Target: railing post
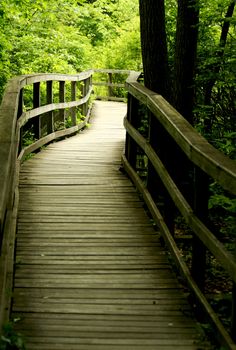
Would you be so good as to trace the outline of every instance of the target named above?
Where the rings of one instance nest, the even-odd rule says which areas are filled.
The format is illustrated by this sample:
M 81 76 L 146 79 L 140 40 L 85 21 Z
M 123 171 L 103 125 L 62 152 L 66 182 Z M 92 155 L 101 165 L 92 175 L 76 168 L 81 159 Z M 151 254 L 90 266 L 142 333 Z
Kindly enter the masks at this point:
M 113 96 L 113 90 L 111 85 L 112 83 L 112 73 L 108 73 L 108 85 L 109 83 L 108 88 L 108 99 Z
M 23 87 L 20 91 L 19 96 L 18 106 L 18 110 L 17 117 L 19 118 L 22 114 L 23 113 L 24 101 L 23 96 L 24 98 L 24 90 Z
M 37 108 L 40 107 L 41 102 L 40 101 L 40 82 L 37 82 L 33 84 L 33 108 Z M 41 118 L 38 116 L 33 119 L 33 124 L 32 122 L 33 127 L 33 131 L 36 139 L 40 139 L 41 135 Z
M 147 188 L 155 201 L 156 201 L 159 208 L 170 231 L 174 235 L 174 227 L 175 207 L 166 189 L 153 166 L 151 162 L 148 160 L 147 186 Z M 160 124 L 155 116 L 148 110 L 149 122 L 149 142 L 150 144 L 162 161 L 165 160 L 164 164 L 170 161 L 167 159 L 171 153 L 169 150 L 170 145 L 169 144 L 170 141 L 167 134 Z
M 148 139 L 150 144 L 154 150 L 157 150 L 157 141 L 159 136 L 158 134 L 157 121 L 150 111 L 149 110 L 147 111 L 148 115 L 148 123 L 149 127 L 148 132 Z M 151 195 L 154 195 L 156 191 L 157 187 L 157 175 L 155 170 L 150 161 L 148 159 L 147 178 L 147 188 Z
M 20 91 L 19 96 L 18 107 L 17 118 L 18 118 L 22 115 L 24 106 L 24 90 L 23 87 Z M 19 146 L 18 153 L 20 153 L 22 149 L 23 143 L 23 126 L 20 130 L 20 135 Z
M 86 78 L 83 82 L 83 85 L 81 87 L 82 98 L 86 96 L 89 91 L 89 90 L 91 83 L 91 77 Z M 87 116 L 88 111 L 88 107 L 89 103 L 87 100 L 87 102 L 83 104 L 81 108 L 81 113 L 82 111 L 83 116 Z
M 86 86 L 86 95 L 85 96 L 88 94 L 90 85 L 90 77 L 86 79 L 86 84 L 85 82 Z M 86 117 L 88 113 L 88 108 L 89 102 L 88 100 L 85 105 L 86 107 L 86 115 L 85 113 Z
M 71 84 L 71 101 L 75 101 L 76 99 L 76 81 L 72 81 Z M 71 114 L 72 126 L 75 126 L 76 124 L 76 107 L 72 107 L 71 110 Z
M 133 168 L 136 169 L 137 148 L 136 142 L 131 138 L 127 132 L 126 134 L 125 155 L 128 161 Z M 138 101 L 130 94 L 128 94 L 127 115 L 127 119 L 132 125 L 132 126 L 136 127 L 138 123 Z
M 53 111 L 51 111 L 47 113 L 47 134 L 54 132 L 54 124 L 53 115 Z M 53 82 L 51 81 L 47 81 L 47 104 L 52 104 L 53 102 Z
M 65 81 L 60 81 L 59 84 L 59 101 L 60 103 L 64 103 L 65 101 Z M 59 121 L 62 125 L 64 129 L 65 123 L 65 110 L 64 108 L 59 110 Z
M 86 95 L 86 81 L 85 79 L 82 83 L 81 88 L 81 98 L 85 97 Z M 81 112 L 83 116 L 86 116 L 87 113 L 86 108 L 86 104 L 84 103 L 81 107 Z
M 209 180 L 207 175 L 201 170 L 197 166 L 194 169 L 194 184 L 193 182 L 194 190 L 193 207 L 195 213 L 202 221 L 206 223 L 208 215 L 208 210 L 209 188 Z M 194 234 L 192 244 L 192 275 L 201 290 L 204 291 L 205 283 L 206 259 L 206 248 L 199 238 Z

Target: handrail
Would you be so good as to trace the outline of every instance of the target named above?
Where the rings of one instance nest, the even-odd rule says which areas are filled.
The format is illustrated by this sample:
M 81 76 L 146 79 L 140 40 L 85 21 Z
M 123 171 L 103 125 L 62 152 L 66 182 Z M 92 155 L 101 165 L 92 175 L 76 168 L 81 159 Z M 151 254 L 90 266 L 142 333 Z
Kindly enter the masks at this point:
M 130 82 L 128 85 L 128 91 L 132 96 L 136 98 L 141 102 L 145 104 L 163 126 L 182 149 L 187 156 L 194 164 L 198 166 L 210 176 L 212 176 L 225 189 L 234 194 L 236 194 L 236 162 L 227 157 L 221 152 L 216 149 L 206 141 L 206 139 L 196 132 L 196 131 L 181 114 L 176 111 L 162 96 L 155 93 L 136 82 Z
M 38 149 L 44 145 L 56 139 L 74 134 L 85 126 L 89 119 L 90 114 L 89 99 L 93 91 L 92 82 L 92 77 L 97 71 L 101 74 L 108 75 L 108 81 L 102 84 L 108 87 L 108 94 L 105 98 L 113 100 L 115 96 L 108 96 L 116 84 L 112 82 L 112 75 L 117 74 L 121 74 L 125 80 L 130 71 L 108 70 L 104 69 L 100 70 L 91 70 L 93 69 L 73 75 L 59 74 L 35 74 L 19 76 L 10 80 L 7 85 L 0 108 L 0 277 L 0 330 L 4 321 L 8 319 L 11 295 L 9 291 L 12 281 L 14 258 L 14 248 L 16 225 L 18 202 L 18 184 L 20 165 L 26 155 Z M 28 128 L 28 126 L 33 127 L 35 138 L 34 142 L 28 146 L 22 146 L 24 128 Z M 32 94 L 33 106 L 30 110 L 26 110 L 24 104 L 24 93 L 29 85 L 31 86 Z M 46 85 L 44 93 L 46 94 L 46 104 L 41 106 L 41 88 L 43 82 Z M 53 84 L 59 82 L 59 88 L 57 91 L 59 102 L 54 100 L 53 91 Z M 70 83 L 70 101 L 66 101 L 66 90 L 68 82 Z M 77 110 L 79 107 L 84 119 L 78 123 L 77 120 Z M 65 123 L 68 117 L 68 109 L 70 113 L 70 127 L 66 127 Z M 44 117 L 45 125 L 43 129 L 41 122 Z M 55 120 L 58 119 L 60 126 L 58 129 Z
M 20 129 L 24 126 L 26 122 L 32 118 L 38 117 L 43 114 L 58 109 L 70 108 L 86 104 L 92 91 L 90 79 L 92 75 L 92 70 L 78 74 L 70 76 L 62 74 L 38 74 L 21 76 L 10 80 L 6 89 L 3 99 L 0 111 L 0 121 L 1 131 L 0 138 L 2 146 L 1 149 L 1 167 L 0 188 L 2 189 L 0 192 L 0 233 L 2 230 L 7 200 L 5 199 L 8 195 L 8 189 L 6 185 L 9 181 L 9 171 L 11 164 L 15 162 L 18 151 L 20 147 Z M 81 99 L 72 102 L 50 103 L 42 107 L 38 106 L 27 112 L 23 112 L 23 89 L 28 85 L 51 81 L 57 81 L 86 82 L 89 84 L 85 90 Z M 52 93 L 52 91 L 48 90 L 48 94 Z M 41 93 L 38 89 L 38 95 Z M 51 114 L 49 118 L 53 118 Z M 72 133 L 75 131 L 73 127 Z M 8 160 L 10 156 L 12 160 Z M 34 97 L 39 98 L 39 95 Z M 7 112 L 7 118 L 5 116 Z
M 195 167 L 195 180 L 200 181 L 206 189 L 206 182 L 205 175 L 212 177 L 228 191 L 236 194 L 236 167 L 234 162 L 213 147 L 201 136 L 188 123 L 163 97 L 148 89 L 136 81 L 141 73 L 125 70 L 95 69 L 74 75 L 56 74 L 40 74 L 26 75 L 9 80 L 0 109 L 0 248 L 0 277 L 0 327 L 9 314 L 10 295 L 8 289 L 10 289 L 13 272 L 14 246 L 18 201 L 18 180 L 20 165 L 25 156 L 46 144 L 58 138 L 72 135 L 85 126 L 89 118 L 89 109 L 88 102 L 92 92 L 92 85 L 107 86 L 108 92 L 105 98 L 109 100 L 120 100 L 114 93 L 113 89 L 126 86 L 128 93 L 128 112 L 124 122 L 127 133 L 125 154 L 122 158 L 124 167 L 142 194 L 154 219 L 159 226 L 163 236 L 172 253 L 175 260 L 202 307 L 206 310 L 214 325 L 218 330 L 223 344 L 229 349 L 236 349 L 235 344 L 217 318 L 198 285 L 199 276 L 196 276 L 196 266 L 191 274 L 179 252 L 171 232 L 170 220 L 165 221 L 154 200 L 158 187 L 154 185 L 157 180 L 156 173 L 160 177 L 162 185 L 158 182 L 159 187 L 163 186 L 199 241 L 194 241 L 194 249 L 201 249 L 202 255 L 197 257 L 199 264 L 204 257 L 204 250 L 202 246 L 207 247 L 219 261 L 236 283 L 236 263 L 233 257 L 217 239 L 202 220 L 201 198 L 198 198 L 199 194 L 195 194 L 193 206 L 186 198 L 174 176 L 169 161 L 170 151 L 167 156 L 158 150 L 161 145 L 157 142 L 155 132 L 155 124 L 158 138 L 162 137 L 159 127 L 163 128 L 170 139 L 165 140 L 165 148 L 170 140 L 178 146 Z M 150 171 L 148 175 L 147 186 L 141 181 L 136 171 L 136 161 L 138 154 L 137 144 L 148 157 Z M 137 118 L 139 113 L 138 103 L 147 107 L 151 126 L 148 139 L 142 136 L 138 130 Z M 22 147 L 22 129 L 31 122 L 38 140 L 26 147 Z M 29 110 L 24 110 L 24 90 L 28 85 L 32 85 L 33 108 Z M 40 87 L 42 82 L 46 83 L 46 105 L 40 105 Z M 53 101 L 53 82 L 59 82 L 59 102 Z M 127 77 L 126 84 L 114 82 L 112 78 L 113 74 L 120 74 Z M 65 82 L 71 82 L 71 101 L 65 101 Z M 93 74 L 103 74 L 108 76 L 108 81 L 92 82 Z M 54 116 L 54 111 L 58 111 L 59 118 L 62 123 L 62 129 L 55 129 Z M 81 108 L 85 119 L 78 124 L 76 118 L 76 108 Z M 70 109 L 72 126 L 66 128 L 65 123 L 66 117 L 66 109 Z M 41 115 L 46 115 L 46 134 L 42 134 Z M 166 209 L 165 213 L 174 209 L 165 204 Z M 76 95 L 79 83 L 80 96 Z M 200 273 L 204 274 L 204 268 Z M 234 306 L 236 304 L 234 295 Z
M 236 345 L 217 317 L 201 290 L 204 282 L 205 248 L 209 250 L 221 264 L 236 286 L 236 261 L 234 257 L 215 236 L 206 225 L 204 217 L 207 217 L 207 210 L 208 198 L 207 193 L 202 194 L 207 188 L 209 184 L 209 177 L 211 177 L 225 189 L 232 194 L 236 194 L 236 163 L 209 144 L 162 96 L 148 89 L 138 82 L 136 77 L 131 77 L 126 82 L 128 93 L 128 113 L 123 122 L 127 133 L 125 154 L 122 158 L 124 168 L 142 195 L 156 223 L 159 227 L 165 241 L 171 252 L 178 267 L 201 306 L 205 311 L 218 332 L 221 343 L 228 349 L 236 349 Z M 173 218 L 170 212 L 174 212 L 176 206 L 193 234 L 193 243 L 192 272 L 190 272 L 179 251 L 173 235 Z M 171 160 L 176 163 L 175 157 L 180 158 L 179 167 L 184 169 L 181 175 L 185 175 L 184 171 L 189 173 L 189 167 L 186 163 L 187 159 L 191 162 L 193 169 L 192 176 L 193 186 L 201 185 L 191 197 L 184 189 L 178 176 L 181 172 L 181 169 L 173 169 Z M 146 170 L 146 185 L 138 175 L 137 162 L 140 152 L 141 148 L 148 160 L 148 166 Z M 146 106 L 149 119 L 149 129 L 147 138 L 141 135 L 139 129 L 140 125 L 139 121 L 142 117 L 140 105 Z M 233 292 L 232 315 L 232 335 L 236 334 L 236 315 L 235 310 L 236 296 Z M 169 199 L 160 205 L 160 194 L 163 195 L 163 191 L 169 195 Z M 163 215 L 167 218 L 165 222 Z M 192 180 L 188 178 L 188 183 Z

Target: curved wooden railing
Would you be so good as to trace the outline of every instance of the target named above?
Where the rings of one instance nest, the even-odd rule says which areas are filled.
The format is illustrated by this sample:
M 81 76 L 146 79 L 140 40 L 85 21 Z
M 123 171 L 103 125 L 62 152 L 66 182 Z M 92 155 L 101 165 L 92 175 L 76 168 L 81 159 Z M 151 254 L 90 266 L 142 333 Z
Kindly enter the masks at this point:
M 194 303 L 208 315 L 221 342 L 228 349 L 236 349 L 236 295 L 236 259 L 216 237 L 207 225 L 208 209 L 208 199 L 209 177 L 215 181 L 231 194 L 236 194 L 236 163 L 224 155 L 213 147 L 161 96 L 146 88 L 131 77 L 127 80 L 128 100 L 128 112 L 124 122 L 127 133 L 125 154 L 123 158 L 123 166 L 142 195 L 154 220 L 159 227 L 163 237 L 171 252 L 175 262 L 195 296 Z M 210 251 L 232 279 L 233 284 L 232 301 L 231 336 L 225 329 L 204 295 L 204 282 L 206 267 L 206 248 Z M 179 250 L 174 238 L 174 214 L 177 210 L 184 219 L 186 224 L 193 234 L 192 244 L 192 267 L 190 272 Z M 139 164 L 140 158 L 145 161 L 141 171 Z M 147 120 L 144 127 L 143 119 Z
M 77 75 L 43 74 L 23 76 L 12 79 L 7 86 L 0 109 L 0 243 L 0 327 L 8 317 L 11 296 L 17 211 L 18 203 L 18 180 L 20 165 L 25 156 L 57 138 L 72 135 L 85 126 L 89 118 L 89 99 L 92 93 L 92 86 L 107 88 L 106 96 L 101 96 L 97 91 L 97 97 L 112 100 L 121 100 L 120 96 L 116 96 L 116 89 L 124 88 L 124 82 L 112 76 L 122 74 L 124 79 L 129 74 L 126 84 L 128 92 L 128 111 L 124 123 L 127 133 L 125 154 L 122 159 L 125 169 L 141 193 L 168 246 L 179 268 L 196 298 L 201 306 L 206 312 L 217 329 L 222 342 L 227 349 L 236 349 L 235 343 L 222 325 L 204 296 L 203 290 L 205 269 L 205 254 L 206 248 L 214 255 L 231 277 L 234 284 L 232 308 L 232 336 L 236 335 L 236 299 L 235 295 L 236 271 L 236 262 L 233 256 L 229 253 L 206 225 L 208 210 L 208 197 L 209 177 L 213 178 L 225 189 L 231 193 L 236 194 L 236 167 L 234 162 L 216 150 L 188 124 L 182 116 L 159 95 L 147 89 L 138 82 L 139 73 L 130 71 L 90 70 Z M 173 228 L 174 212 L 178 210 L 193 233 L 193 247 L 192 268 L 190 272 L 174 241 Z M 29 145 L 24 145 L 24 133 L 30 130 L 35 141 Z M 141 158 L 145 165 L 145 182 L 140 177 L 141 171 L 137 166 Z M 146 114 L 145 127 L 141 124 Z M 92 84 L 92 76 L 96 81 Z
M 107 92 L 99 97 L 108 100 L 125 100 L 115 96 L 115 88 L 125 88 L 125 80 L 130 71 L 122 70 L 113 70 L 99 69 L 82 72 L 76 75 L 54 74 L 36 74 L 17 77 L 9 81 L 5 91 L 0 109 L 0 330 L 4 321 L 8 319 L 11 296 L 14 261 L 14 248 L 18 202 L 18 181 L 20 165 L 26 156 L 52 141 L 59 138 L 74 134 L 85 126 L 89 119 L 90 113 L 89 100 L 93 91 L 92 78 L 99 79 L 103 82 L 96 81 L 93 85 L 107 87 Z M 29 145 L 25 144 L 26 133 L 30 133 L 31 141 Z M 117 84 L 117 75 L 123 76 Z

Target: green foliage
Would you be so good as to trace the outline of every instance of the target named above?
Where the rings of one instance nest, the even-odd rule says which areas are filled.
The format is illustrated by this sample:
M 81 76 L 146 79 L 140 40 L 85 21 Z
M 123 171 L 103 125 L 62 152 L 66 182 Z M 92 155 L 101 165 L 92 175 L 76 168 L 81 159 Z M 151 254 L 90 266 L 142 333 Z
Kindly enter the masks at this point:
M 130 68 L 137 69 L 141 64 L 140 53 L 138 15 L 138 1 L 114 0 L 107 1 L 101 0 L 90 1 L 60 0 L 43 1 L 17 0 L 6 0 L 0 4 L 0 100 L 5 85 L 8 79 L 13 76 L 41 72 L 55 72 L 73 74 L 86 69 L 96 67 Z
M 223 237 L 231 238 L 235 238 L 236 226 L 236 199 L 226 193 L 220 186 L 215 183 L 210 185 L 211 194 L 208 205 L 211 219 L 215 225 L 215 226 L 219 228 L 219 234 Z
M 216 148 L 220 149 L 222 151 L 231 158 L 236 160 L 236 132 L 229 132 L 225 131 L 221 137 L 212 141 Z
M 227 0 L 218 0 L 211 2 L 205 0 L 201 0 L 199 32 L 198 61 L 196 84 L 196 108 L 195 113 L 197 123 L 201 125 L 203 134 L 211 141 L 225 136 L 225 133 L 230 133 L 235 131 L 235 122 L 236 108 L 235 99 L 236 95 L 235 88 L 235 76 L 236 70 L 235 59 L 236 49 L 235 42 L 236 38 L 235 23 L 236 25 L 235 17 L 229 18 L 225 18 L 228 7 L 231 1 Z M 220 41 L 222 29 L 224 22 L 229 22 L 230 26 L 225 47 L 222 47 L 222 42 Z M 212 89 L 211 96 L 207 96 L 207 90 L 212 82 Z M 221 147 L 219 148 L 224 151 L 219 143 L 214 144 Z M 204 125 L 208 126 L 207 131 Z
M 28 129 L 24 132 L 23 133 L 23 139 L 22 137 L 23 141 L 23 148 L 28 146 L 35 142 L 36 140 L 34 136 L 34 134 L 32 130 L 32 127 Z
M 120 30 L 119 37 L 114 41 L 110 42 L 107 46 L 102 48 L 103 52 L 105 53 L 104 58 L 104 67 L 110 68 L 127 69 L 140 70 L 141 64 L 141 53 L 139 33 L 139 22 L 138 17 L 134 17 L 129 24 L 129 31 L 125 28 Z
M 76 112 L 76 123 L 79 124 L 85 120 L 86 116 L 84 116 L 81 112 L 79 108 L 78 108 Z M 69 111 L 67 112 L 69 113 L 65 120 L 65 127 L 68 128 L 72 127 L 73 126 L 72 123 L 72 118 L 69 112 Z
M 22 336 L 14 330 L 14 324 L 17 320 L 15 322 L 11 322 L 7 323 L 3 326 L 3 332 L 0 339 L 0 350 L 25 350 L 24 342 Z

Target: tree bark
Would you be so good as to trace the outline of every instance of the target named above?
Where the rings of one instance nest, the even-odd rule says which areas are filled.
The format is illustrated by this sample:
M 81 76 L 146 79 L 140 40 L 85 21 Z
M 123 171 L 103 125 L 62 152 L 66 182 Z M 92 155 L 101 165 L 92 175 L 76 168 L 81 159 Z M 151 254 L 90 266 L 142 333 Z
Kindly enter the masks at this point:
M 142 49 L 143 66 L 145 86 L 154 91 L 157 92 L 167 99 L 169 99 L 169 83 L 168 62 L 167 45 L 165 25 L 165 8 L 163 0 L 139 0 L 140 14 L 141 43 Z
M 175 61 L 174 66 L 174 82 L 173 103 L 176 109 L 191 123 L 193 123 L 193 116 L 194 98 L 195 94 L 194 85 L 195 70 L 197 50 L 199 14 L 199 0 L 178 0 L 178 9 L 176 33 Z

